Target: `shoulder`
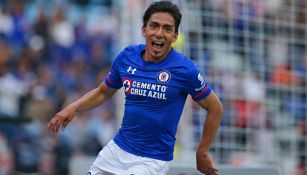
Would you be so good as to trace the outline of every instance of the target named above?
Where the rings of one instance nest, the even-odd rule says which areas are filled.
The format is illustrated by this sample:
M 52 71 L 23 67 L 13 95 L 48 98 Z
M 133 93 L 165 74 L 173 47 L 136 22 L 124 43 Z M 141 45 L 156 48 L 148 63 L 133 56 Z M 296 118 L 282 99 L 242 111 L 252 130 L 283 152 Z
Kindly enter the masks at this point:
M 116 59 L 116 61 L 121 63 L 124 64 L 128 64 L 129 62 L 130 66 L 132 64 L 137 64 L 138 60 L 139 60 L 138 58 L 140 54 L 145 47 L 144 45 L 130 45 L 123 49 L 119 54 Z
M 130 45 L 123 49 L 122 54 L 123 52 L 123 55 L 127 56 L 131 56 L 138 55 L 145 47 L 145 45 L 141 44 L 139 45 Z
M 173 66 L 176 68 L 180 69 L 182 72 L 186 74 L 196 69 L 198 69 L 198 67 L 196 63 L 194 61 L 187 57 L 182 54 L 178 53 L 179 52 L 173 51 L 175 52 L 173 58 L 174 60 L 172 62 Z

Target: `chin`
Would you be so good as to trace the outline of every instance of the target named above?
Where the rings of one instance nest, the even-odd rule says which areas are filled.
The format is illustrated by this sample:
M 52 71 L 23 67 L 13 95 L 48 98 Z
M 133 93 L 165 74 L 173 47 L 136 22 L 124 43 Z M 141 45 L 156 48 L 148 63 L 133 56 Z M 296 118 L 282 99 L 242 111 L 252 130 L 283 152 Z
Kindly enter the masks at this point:
M 162 53 L 156 53 L 158 54 L 153 53 L 152 57 L 155 59 L 161 59 L 162 58 L 164 54 Z

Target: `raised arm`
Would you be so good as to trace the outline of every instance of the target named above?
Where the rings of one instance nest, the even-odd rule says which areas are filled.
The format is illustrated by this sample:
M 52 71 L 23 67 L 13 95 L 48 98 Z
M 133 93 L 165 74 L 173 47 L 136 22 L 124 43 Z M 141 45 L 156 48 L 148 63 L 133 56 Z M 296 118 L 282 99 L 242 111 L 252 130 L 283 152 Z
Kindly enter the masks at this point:
M 68 124 L 73 118 L 76 112 L 85 111 L 95 107 L 101 104 L 108 99 L 113 96 L 117 89 L 114 89 L 110 88 L 103 82 L 96 88 L 87 93 L 83 96 L 66 107 L 59 112 L 52 118 L 48 124 L 48 128 L 50 132 L 57 133 L 59 133 L 58 132 L 60 128 L 65 129 Z
M 221 103 L 218 98 L 213 91 L 212 91 L 209 96 L 202 100 L 198 102 L 199 105 L 206 110 L 207 110 L 207 114 L 206 119 L 204 125 L 203 132 L 197 152 L 196 151 L 197 168 L 200 172 L 204 173 L 207 175 L 217 175 L 217 169 L 214 168 L 211 158 L 209 156 L 209 150 L 210 146 L 213 141 L 222 118 L 223 111 L 223 107 Z

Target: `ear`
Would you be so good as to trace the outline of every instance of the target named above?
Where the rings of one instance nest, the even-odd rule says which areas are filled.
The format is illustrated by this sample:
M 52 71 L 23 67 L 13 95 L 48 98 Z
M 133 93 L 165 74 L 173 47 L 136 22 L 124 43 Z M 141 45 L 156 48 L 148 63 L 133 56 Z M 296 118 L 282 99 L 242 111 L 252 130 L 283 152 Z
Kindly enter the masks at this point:
M 179 32 L 175 32 L 174 39 L 173 37 L 172 43 L 176 42 L 176 41 L 178 38 Z
M 145 27 L 143 26 L 141 30 L 142 36 L 145 37 Z

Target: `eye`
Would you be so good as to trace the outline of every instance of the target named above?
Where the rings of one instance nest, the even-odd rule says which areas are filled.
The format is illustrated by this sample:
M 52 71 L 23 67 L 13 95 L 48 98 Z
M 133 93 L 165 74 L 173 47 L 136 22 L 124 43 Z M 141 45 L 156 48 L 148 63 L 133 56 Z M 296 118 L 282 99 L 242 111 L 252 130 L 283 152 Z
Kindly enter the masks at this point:
M 150 23 L 149 26 L 150 28 L 154 28 L 158 27 L 158 25 L 153 23 Z
M 171 27 L 165 27 L 165 31 L 168 32 L 172 32 L 173 30 L 173 28 Z

